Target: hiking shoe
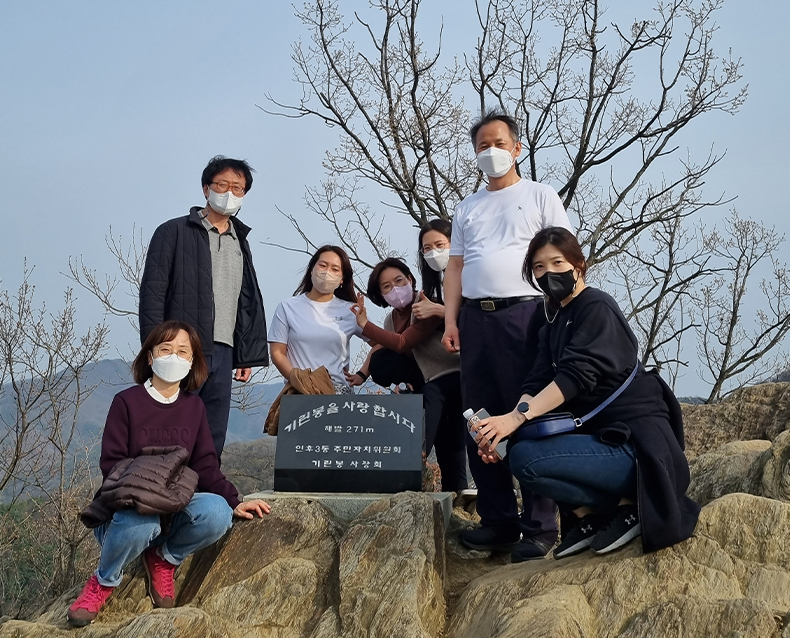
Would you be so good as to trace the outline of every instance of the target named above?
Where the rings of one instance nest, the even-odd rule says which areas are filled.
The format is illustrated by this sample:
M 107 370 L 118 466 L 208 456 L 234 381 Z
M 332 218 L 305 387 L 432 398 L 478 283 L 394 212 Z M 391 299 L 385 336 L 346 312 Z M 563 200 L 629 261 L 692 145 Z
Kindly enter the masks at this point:
M 158 548 L 149 548 L 143 554 L 143 565 L 147 574 L 148 594 L 156 608 L 174 608 L 175 589 L 174 584 L 174 574 L 176 567 L 159 555 Z
M 114 590 L 114 587 L 107 587 L 100 584 L 95 573 L 88 580 L 77 598 L 67 611 L 68 624 L 72 626 L 79 627 L 89 625 L 96 617 L 100 610 Z
M 590 546 L 592 541 L 599 529 L 599 515 L 592 513 L 581 518 L 577 518 L 577 524 L 569 530 L 560 543 L 554 550 L 553 554 L 556 559 L 561 559 L 581 552 Z
M 460 536 L 461 543 L 467 547 L 477 550 L 490 551 L 510 551 L 519 541 L 520 533 L 517 527 L 511 527 L 507 526 L 499 527 L 492 527 L 482 526 L 475 529 L 469 529 L 461 531 Z
M 551 545 L 532 538 L 524 538 L 511 550 L 511 562 L 516 563 L 545 558 L 551 548 Z
M 638 508 L 636 504 L 628 504 L 617 507 L 608 523 L 600 529 L 591 542 L 590 549 L 596 554 L 605 554 L 623 546 L 641 534 L 641 522 L 639 521 Z

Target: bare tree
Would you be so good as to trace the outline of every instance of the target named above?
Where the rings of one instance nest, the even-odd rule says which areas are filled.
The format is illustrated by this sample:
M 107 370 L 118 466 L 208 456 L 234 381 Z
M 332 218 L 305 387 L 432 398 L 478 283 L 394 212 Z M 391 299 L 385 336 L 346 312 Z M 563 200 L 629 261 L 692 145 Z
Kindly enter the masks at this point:
M 144 238 L 142 231 L 133 226 L 131 239 L 127 244 L 122 235 L 115 236 L 111 227 L 104 241 L 118 265 L 118 274 L 100 276 L 96 270 L 86 265 L 82 256 L 69 258 L 69 271 L 62 274 L 98 299 L 107 314 L 120 317 L 126 317 L 135 330 L 139 330 L 138 319 L 139 292 L 149 244 Z M 244 384 L 234 384 L 232 391 L 232 406 L 246 413 L 254 413 L 265 406 L 256 390 L 256 386 L 270 382 L 272 377 L 271 368 L 259 368 L 253 372 L 251 379 Z M 137 348 L 136 344 L 129 349 L 131 356 L 136 356 Z M 117 290 L 120 284 L 126 284 L 123 291 Z M 122 301 L 118 301 L 118 295 L 122 295 Z
M 669 190 L 697 191 L 719 158 L 712 154 L 700 165 L 678 161 L 679 174 L 659 188 L 650 187 L 649 173 L 678 150 L 676 137 L 700 116 L 716 111 L 736 113 L 745 98 L 740 60 L 716 58 L 713 50 L 714 14 L 721 2 L 659 2 L 650 20 L 637 21 L 625 28 L 606 23 L 596 0 L 534 2 L 530 0 L 494 0 L 476 3 L 480 32 L 473 57 L 441 65 L 441 27 L 436 46 L 430 51 L 418 34 L 419 0 L 380 0 L 370 5 L 380 13 L 381 25 L 378 29 L 358 14 L 346 23 L 336 0 L 313 0 L 296 13 L 310 33 L 310 43 L 295 43 L 292 56 L 303 97 L 295 104 L 286 104 L 270 96 L 271 112 L 288 117 L 315 117 L 340 131 L 340 146 L 326 152 L 324 163 L 326 178 L 320 188 L 307 189 L 306 206 L 329 224 L 357 261 L 365 266 L 386 254 L 388 243 L 381 231 L 383 216 L 372 213 L 361 192 L 368 188 L 367 199 L 383 197 L 385 209 L 406 214 L 419 226 L 432 217 L 450 218 L 455 204 L 481 186 L 482 179 L 474 164 L 467 129 L 472 117 L 462 98 L 473 96 L 482 112 L 493 106 L 514 114 L 524 125 L 522 167 L 532 179 L 554 179 L 565 204 L 579 216 L 579 232 L 593 264 L 624 250 L 653 225 L 672 218 L 672 207 L 652 207 L 650 201 Z M 638 69 L 641 81 L 653 77 L 641 100 L 633 89 Z M 311 240 L 294 215 L 288 217 L 308 246 Z M 540 45 L 549 36 L 556 37 L 556 46 Z M 597 184 L 604 177 L 608 187 Z
M 114 316 L 125 317 L 135 330 L 140 330 L 137 321 L 138 314 L 137 309 L 140 285 L 148 249 L 148 243 L 144 240 L 142 229 L 132 228 L 131 239 L 127 245 L 122 235 L 115 236 L 111 226 L 105 240 L 106 246 L 118 264 L 118 276 L 105 273 L 102 279 L 96 270 L 85 265 L 83 257 L 69 257 L 69 273 L 64 273 L 66 277 L 90 293 L 99 300 L 106 312 Z M 117 303 L 115 295 L 117 287 L 122 282 L 126 284 L 126 289 L 123 293 L 125 303 Z
M 678 160 L 678 175 L 658 188 L 650 186 L 650 175 L 679 149 L 678 135 L 702 116 L 715 111 L 736 113 L 746 97 L 746 87 L 740 87 L 741 61 L 729 57 L 717 59 L 712 46 L 716 27 L 713 16 L 722 3 L 688 0 L 658 1 L 647 19 L 638 20 L 626 26 L 607 22 L 598 0 L 492 0 L 485 5 L 477 3 L 481 33 L 474 58 L 466 62 L 481 111 L 493 105 L 513 113 L 524 125 L 526 173 L 534 180 L 554 179 L 566 207 L 579 217 L 578 232 L 593 265 L 623 251 L 644 232 L 675 215 L 672 206 L 651 207 L 651 200 L 682 184 L 687 196 L 692 196 L 719 159 L 711 154 L 701 166 Z M 551 48 L 540 42 L 553 36 Z
M 514 115 L 523 126 L 520 171 L 534 180 L 554 182 L 566 208 L 578 218 L 578 234 L 592 266 L 610 265 L 592 274 L 626 299 L 628 316 L 639 330 L 644 360 L 665 369 L 674 378 L 685 364 L 682 344 L 694 327 L 688 302 L 714 271 L 710 240 L 692 230 L 702 211 L 728 202 L 722 196 L 704 197 L 705 180 L 722 157 L 711 150 L 698 161 L 682 153 L 683 134 L 702 117 L 714 113 L 736 114 L 746 98 L 740 59 L 714 54 L 715 16 L 722 0 L 659 0 L 645 16 L 627 24 L 608 20 L 598 0 L 476 0 L 478 34 L 472 54 L 452 58 L 442 51 L 443 26 L 419 21 L 420 0 L 373 0 L 370 13 L 343 17 L 341 0 L 309 0 L 297 13 L 310 37 L 293 45 L 294 76 L 302 95 L 295 103 L 269 95 L 265 112 L 290 118 L 313 118 L 338 131 L 339 144 L 325 152 L 323 182 L 306 190 L 305 206 L 334 232 L 356 262 L 364 268 L 397 251 L 388 235 L 399 215 L 418 226 L 434 216 L 450 220 L 456 203 L 485 184 L 476 167 L 467 130 L 475 112 L 496 108 Z M 271 244 L 309 253 L 317 247 L 311 237 L 314 227 L 295 215 L 284 211 L 300 241 Z
M 364 194 L 384 198 L 383 208 L 408 215 L 416 225 L 435 217 L 450 219 L 453 207 L 481 181 L 468 151 L 468 112 L 454 94 L 465 84 L 464 70 L 457 62 L 447 67 L 440 67 L 441 45 L 429 52 L 417 33 L 418 1 L 384 1 L 371 4 L 382 13 L 383 25 L 377 31 L 357 14 L 356 23 L 369 47 L 360 51 L 334 0 L 319 0 L 308 4 L 296 14 L 310 31 L 310 44 L 295 44 L 292 56 L 303 95 L 297 105 L 286 105 L 269 96 L 276 113 L 295 118 L 310 116 L 342 131 L 339 148 L 326 151 L 324 165 L 327 177 L 320 187 L 309 188 L 305 198 L 307 207 L 330 225 L 356 262 L 369 266 L 390 253 L 386 234 L 382 234 L 382 218 L 361 198 Z M 288 216 L 308 248 L 314 247 L 294 216 Z
M 18 591 L 17 612 L 41 594 L 58 594 L 78 580 L 79 560 L 87 534 L 76 515 L 89 498 L 91 488 L 84 449 L 92 443 L 82 439 L 78 427 L 80 409 L 95 387 L 85 383 L 85 371 L 99 359 L 106 345 L 107 327 L 102 323 L 90 327 L 82 335 L 78 335 L 75 302 L 71 289 L 65 292 L 63 309 L 53 314 L 35 304 L 35 288 L 31 282 L 32 271 L 25 266 L 22 282 L 14 295 L 6 290 L 0 291 L 0 494 L 9 505 L 2 512 L 0 526 L 18 540 L 23 535 L 26 566 L 36 578 Z M 0 561 L 7 564 L 19 561 L 18 542 L 10 547 L 0 546 Z M 2 570 L 8 575 L 22 577 L 18 569 Z M 14 590 L 13 583 L 4 580 L 4 589 Z M 9 600 L 2 600 L 5 609 Z
M 704 366 L 703 379 L 712 386 L 707 402 L 717 401 L 727 394 L 728 381 L 735 380 L 736 388 L 775 372 L 788 362 L 781 355 L 771 356 L 790 329 L 790 275 L 785 265 L 777 260 L 776 254 L 784 239 L 775 229 L 753 220 L 741 218 L 734 210 L 725 224 L 726 235 L 713 237 L 713 254 L 722 262 L 718 269 L 721 274 L 701 289 L 702 296 L 696 310 L 697 331 L 699 335 L 697 351 Z M 764 305 L 746 302 L 748 289 L 760 272 L 759 267 L 765 263 L 770 264 L 771 275 L 760 280 L 759 288 Z M 753 313 L 754 329 L 744 322 Z

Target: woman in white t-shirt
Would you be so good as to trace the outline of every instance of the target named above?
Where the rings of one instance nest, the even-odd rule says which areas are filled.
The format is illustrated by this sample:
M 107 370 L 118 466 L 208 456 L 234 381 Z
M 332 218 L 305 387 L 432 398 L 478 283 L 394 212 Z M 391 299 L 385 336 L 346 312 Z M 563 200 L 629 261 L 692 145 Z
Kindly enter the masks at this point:
M 338 394 L 349 394 L 353 392 L 349 384 L 350 340 L 353 335 L 360 336 L 362 332 L 349 308 L 356 302 L 352 268 L 349 257 L 343 249 L 337 246 L 325 245 L 318 249 L 309 261 L 304 277 L 292 297 L 281 302 L 276 309 L 268 335 L 272 361 L 282 375 L 289 381 L 293 368 L 314 370 L 324 365 L 329 373 Z

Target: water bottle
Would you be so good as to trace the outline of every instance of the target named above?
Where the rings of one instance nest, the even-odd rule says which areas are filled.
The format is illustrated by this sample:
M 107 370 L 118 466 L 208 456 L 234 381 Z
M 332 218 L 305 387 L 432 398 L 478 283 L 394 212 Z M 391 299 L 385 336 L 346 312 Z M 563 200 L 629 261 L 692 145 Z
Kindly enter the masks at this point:
M 477 425 L 481 420 L 491 417 L 485 409 L 479 409 L 476 413 L 471 410 L 473 409 L 468 409 L 463 412 L 464 419 L 465 417 L 467 421 L 467 425 L 470 436 L 474 439 L 476 439 L 477 431 Z M 496 454 L 498 455 L 500 459 L 504 459 L 506 455 L 507 449 L 506 441 L 502 440 L 495 449 Z

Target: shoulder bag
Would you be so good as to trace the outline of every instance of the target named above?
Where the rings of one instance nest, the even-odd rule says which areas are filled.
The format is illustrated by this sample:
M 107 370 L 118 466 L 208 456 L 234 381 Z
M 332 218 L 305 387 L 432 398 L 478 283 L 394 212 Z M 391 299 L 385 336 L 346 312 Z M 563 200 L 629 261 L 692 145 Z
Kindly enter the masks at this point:
M 509 437 L 514 443 L 524 440 L 532 440 L 573 431 L 598 414 L 608 406 L 618 397 L 622 394 L 634 378 L 639 368 L 638 360 L 631 373 L 621 386 L 596 408 L 581 418 L 576 418 L 570 413 L 549 413 L 532 419 L 521 426 Z

